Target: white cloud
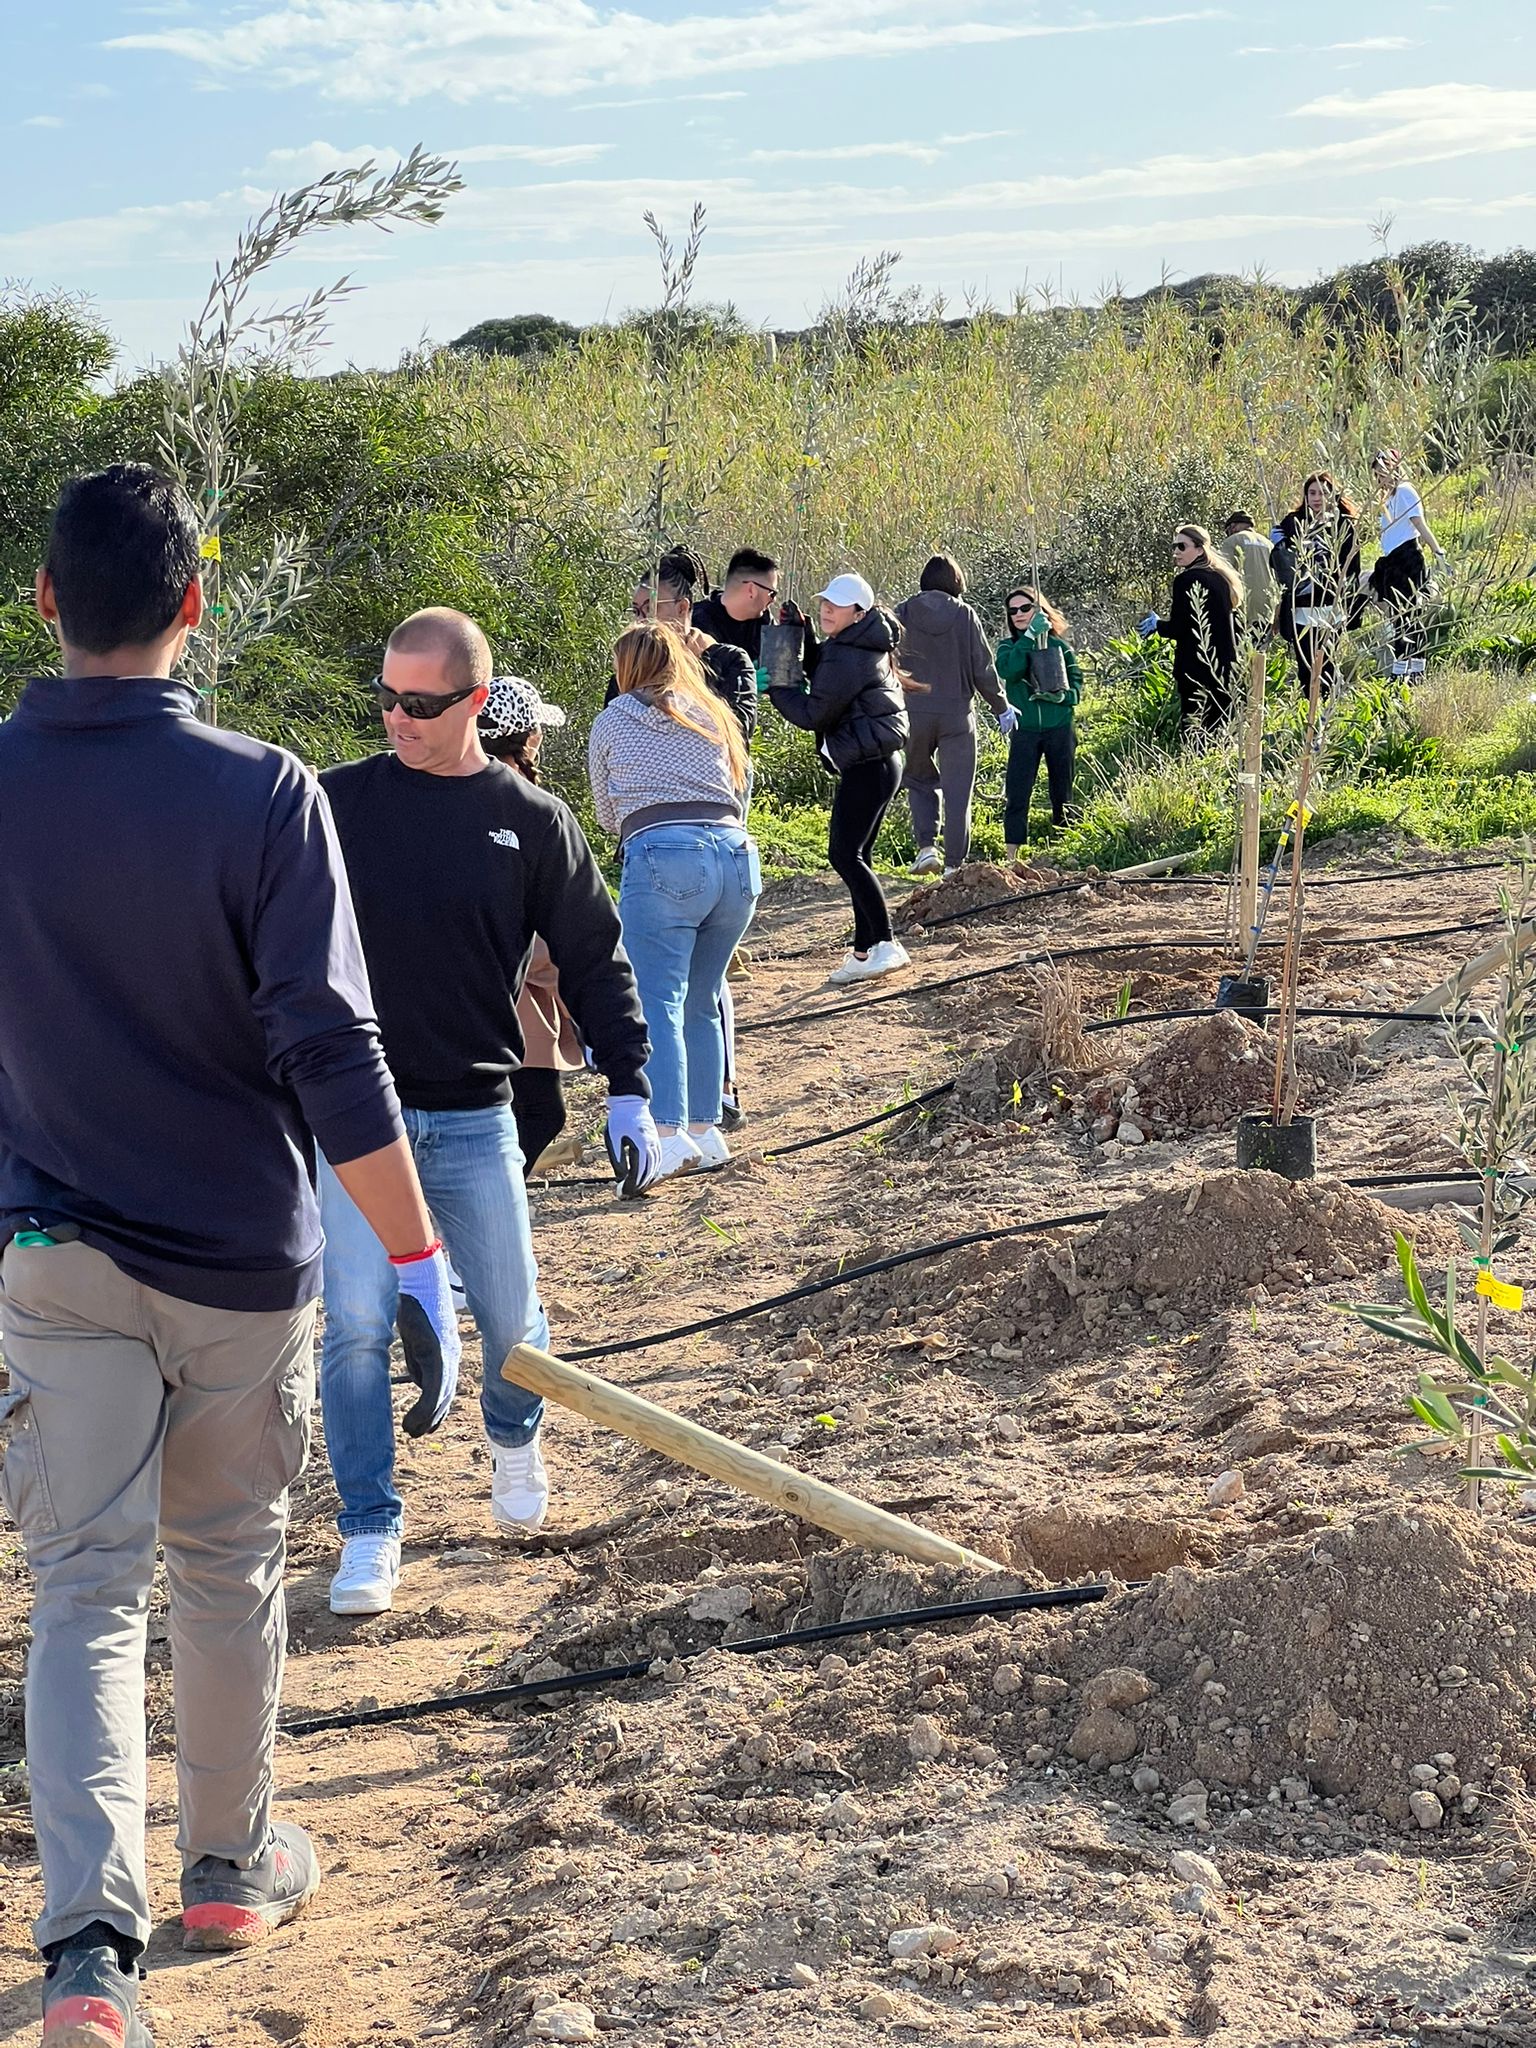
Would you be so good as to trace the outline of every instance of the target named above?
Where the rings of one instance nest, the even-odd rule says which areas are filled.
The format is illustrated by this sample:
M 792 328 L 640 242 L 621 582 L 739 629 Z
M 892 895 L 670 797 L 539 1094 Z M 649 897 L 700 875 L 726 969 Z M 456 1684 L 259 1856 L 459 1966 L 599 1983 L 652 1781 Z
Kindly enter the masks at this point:
M 890 157 L 904 158 L 926 164 L 937 163 L 945 153 L 937 146 L 894 141 L 805 148 L 760 149 L 749 152 L 746 161 L 756 163 L 807 161 L 851 161 Z
M 51 114 L 37 114 L 26 118 L 22 125 L 26 127 L 49 129 L 60 129 L 66 125 L 62 117 Z
M 748 97 L 744 90 L 717 91 L 677 94 L 663 94 L 632 98 L 583 102 L 572 110 L 580 113 L 688 103 L 738 101 Z
M 1323 44 L 1315 46 L 1298 41 L 1289 45 L 1242 46 L 1235 54 L 1240 57 L 1257 56 L 1279 56 L 1308 57 L 1324 54 L 1347 53 L 1393 53 L 1404 52 L 1424 47 L 1421 41 L 1401 36 L 1379 36 Z
M 561 145 L 488 144 L 449 149 L 443 152 L 461 164 L 500 162 L 523 162 L 546 167 L 558 167 L 591 162 L 611 152 L 613 145 L 606 143 L 580 143 Z
M 437 95 L 459 103 L 490 97 L 512 100 L 569 96 L 605 86 L 654 86 L 714 75 L 841 59 L 878 58 L 1047 37 L 1108 34 L 1223 18 L 1213 7 L 1114 20 L 1021 22 L 1006 0 L 971 0 L 978 18 L 899 0 L 802 0 L 745 12 L 695 15 L 681 22 L 576 0 L 288 0 L 263 12 L 232 16 L 222 26 L 170 27 L 113 38 L 108 48 L 150 50 L 184 58 L 210 78 L 259 77 L 265 84 L 317 90 L 329 98 L 362 104 L 403 103 Z

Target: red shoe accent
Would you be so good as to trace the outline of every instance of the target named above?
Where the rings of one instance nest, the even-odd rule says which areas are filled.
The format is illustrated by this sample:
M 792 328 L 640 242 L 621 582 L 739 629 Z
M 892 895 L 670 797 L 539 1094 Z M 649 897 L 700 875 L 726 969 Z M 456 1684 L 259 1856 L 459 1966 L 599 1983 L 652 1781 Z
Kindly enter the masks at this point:
M 84 1996 L 60 2000 L 47 2011 L 43 2026 L 43 2040 L 60 2048 L 123 2048 L 126 2038 L 126 2019 L 117 2007 L 107 2000 Z
M 230 1903 L 208 1903 L 186 1909 L 181 1916 L 184 1930 L 184 1945 L 189 1948 L 233 1948 L 249 1946 L 264 1938 L 270 1930 L 267 1921 L 259 1910 Z

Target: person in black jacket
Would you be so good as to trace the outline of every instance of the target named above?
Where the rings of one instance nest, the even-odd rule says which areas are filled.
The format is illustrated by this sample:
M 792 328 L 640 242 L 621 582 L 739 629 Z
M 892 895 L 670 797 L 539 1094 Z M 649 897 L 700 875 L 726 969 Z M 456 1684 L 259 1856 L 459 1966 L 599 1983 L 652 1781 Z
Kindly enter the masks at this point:
M 876 606 L 872 587 L 858 574 L 837 575 L 819 595 L 823 639 L 809 662 L 809 687 L 775 686 L 767 691 L 773 704 L 788 721 L 817 735 L 822 761 L 839 778 L 829 821 L 829 862 L 848 887 L 854 912 L 854 945 L 828 979 L 837 986 L 881 976 L 910 964 L 906 950 L 895 940 L 888 907 L 869 859 L 880 825 L 899 787 L 909 726 L 901 681 L 891 659 L 902 634 L 898 619 Z
M 1356 509 L 1328 472 L 1317 472 L 1306 479 L 1299 504 L 1275 528 L 1272 560 L 1283 587 L 1277 625 L 1294 652 L 1302 686 L 1309 689 L 1314 662 L 1319 665 L 1322 690 L 1330 690 L 1338 676 L 1333 656 L 1342 632 L 1359 622 L 1363 603 L 1360 591 L 1361 555 Z
M 1175 572 L 1167 616 L 1149 615 L 1137 628 L 1146 638 L 1156 634 L 1174 641 L 1174 678 L 1180 701 L 1181 726 L 1186 729 L 1196 719 L 1208 728 L 1218 725 L 1230 713 L 1237 653 L 1237 633 L 1245 592 L 1234 570 L 1212 550 L 1210 535 L 1202 527 L 1187 525 L 1176 530 L 1172 544 Z
M 762 666 L 761 644 L 763 627 L 783 592 L 779 565 L 773 557 L 747 546 L 733 553 L 721 588 L 694 603 L 692 623 L 713 640 L 743 649 L 756 669 Z M 802 658 L 808 667 L 813 658 L 814 636 L 808 623 L 787 601 L 780 606 L 780 623 L 799 623 L 803 631 Z M 707 576 L 700 579 L 707 588 Z

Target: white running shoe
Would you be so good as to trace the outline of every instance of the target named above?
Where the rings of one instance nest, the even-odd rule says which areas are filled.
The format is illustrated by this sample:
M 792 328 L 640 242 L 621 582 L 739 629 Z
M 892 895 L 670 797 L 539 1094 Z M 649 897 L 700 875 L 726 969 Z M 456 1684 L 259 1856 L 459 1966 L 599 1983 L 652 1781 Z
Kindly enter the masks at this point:
M 543 1524 L 547 1514 L 549 1485 L 538 1434 L 525 1445 L 514 1447 L 491 1445 L 493 1465 L 491 1504 L 492 1519 L 500 1529 L 516 1533 L 535 1533 Z
M 919 848 L 909 870 L 913 875 L 920 875 L 936 872 L 942 867 L 942 860 L 937 848 L 933 846 Z
M 732 1154 L 719 1126 L 711 1126 L 701 1133 L 689 1132 L 691 1137 L 700 1154 L 699 1166 L 703 1170 L 713 1170 L 729 1163 Z
M 702 1164 L 703 1157 L 700 1147 L 686 1131 L 681 1130 L 661 1138 L 661 1166 L 656 1177 L 658 1181 L 694 1170 Z
M 401 1546 L 399 1537 L 383 1532 L 365 1532 L 344 1539 L 340 1565 L 330 1584 L 329 1609 L 335 1615 L 371 1615 L 391 1611 L 393 1590 L 399 1582 Z
M 842 964 L 828 978 L 834 985 L 846 985 L 883 976 L 910 965 L 910 957 L 898 941 L 889 940 L 877 943 L 863 960 L 851 951 Z

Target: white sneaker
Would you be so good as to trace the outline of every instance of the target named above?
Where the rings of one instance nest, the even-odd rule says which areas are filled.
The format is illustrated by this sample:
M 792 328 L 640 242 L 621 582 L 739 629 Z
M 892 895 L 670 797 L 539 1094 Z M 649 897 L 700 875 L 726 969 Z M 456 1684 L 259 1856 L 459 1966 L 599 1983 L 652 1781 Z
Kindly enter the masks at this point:
M 942 866 L 941 857 L 936 847 L 929 846 L 918 849 L 916 856 L 908 872 L 919 875 L 935 872 Z
M 701 1148 L 686 1131 L 679 1131 L 661 1138 L 661 1164 L 657 1181 L 694 1170 L 704 1162 Z
M 548 1506 L 548 1478 L 537 1434 L 526 1445 L 515 1447 L 491 1445 L 493 1466 L 491 1504 L 492 1518 L 498 1527 L 509 1532 L 534 1533 L 544 1524 Z
M 393 1591 L 400 1578 L 400 1538 L 383 1532 L 366 1532 L 344 1539 L 340 1565 L 330 1584 L 329 1609 L 335 1615 L 369 1615 L 391 1611 Z
M 850 951 L 842 965 L 827 978 L 835 985 L 845 985 L 880 977 L 910 965 L 910 957 L 898 941 L 890 940 L 877 943 L 865 959 Z
M 712 1170 L 728 1164 L 732 1155 L 722 1132 L 718 1126 L 711 1126 L 701 1133 L 693 1132 L 689 1133 L 700 1154 L 699 1165 L 702 1170 Z
M 943 871 L 943 875 L 942 879 L 948 879 L 958 872 L 957 868 L 953 866 L 946 866 Z

